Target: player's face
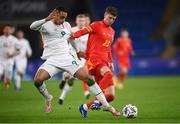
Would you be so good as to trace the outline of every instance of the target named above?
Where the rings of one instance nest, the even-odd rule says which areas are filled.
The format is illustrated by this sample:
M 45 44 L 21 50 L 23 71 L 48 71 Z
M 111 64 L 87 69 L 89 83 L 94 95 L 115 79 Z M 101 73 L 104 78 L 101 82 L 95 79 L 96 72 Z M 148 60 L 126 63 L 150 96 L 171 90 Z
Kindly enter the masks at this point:
M 104 18 L 104 22 L 106 25 L 111 26 L 114 22 L 116 18 L 116 16 L 111 15 L 113 14 L 105 13 Z
M 24 33 L 22 31 L 18 31 L 16 34 L 16 36 L 18 39 L 22 39 L 24 37 Z
M 9 26 L 5 26 L 3 30 L 4 35 L 8 35 L 6 36 L 11 35 L 12 32 L 12 28 Z
M 11 33 L 12 35 L 15 31 L 15 27 L 11 27 Z
M 90 25 L 91 19 L 90 21 L 90 17 L 86 17 L 86 26 Z
M 62 24 L 65 20 L 67 17 L 67 12 L 59 11 L 61 12 L 57 12 L 55 17 L 54 18 L 55 23 L 60 24 Z
M 82 28 L 86 26 L 86 18 L 84 17 L 80 17 L 82 18 L 76 18 L 76 25 L 80 28 Z
M 129 36 L 129 35 L 128 31 L 123 31 L 122 30 L 121 35 L 123 38 L 128 38 Z

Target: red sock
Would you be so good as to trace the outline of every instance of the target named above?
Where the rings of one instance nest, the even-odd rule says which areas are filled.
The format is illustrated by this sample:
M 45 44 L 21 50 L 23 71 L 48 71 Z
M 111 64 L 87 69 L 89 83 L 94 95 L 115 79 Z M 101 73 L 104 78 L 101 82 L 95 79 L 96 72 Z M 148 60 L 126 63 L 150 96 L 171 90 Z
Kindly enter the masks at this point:
M 110 86 L 114 85 L 113 80 L 113 76 L 112 72 L 108 72 L 106 73 L 105 73 L 101 80 L 100 79 L 99 85 L 102 90 L 103 90 L 109 87 Z
M 84 91 L 85 92 L 89 91 L 89 89 L 88 85 L 84 82 L 82 80 L 82 83 Z

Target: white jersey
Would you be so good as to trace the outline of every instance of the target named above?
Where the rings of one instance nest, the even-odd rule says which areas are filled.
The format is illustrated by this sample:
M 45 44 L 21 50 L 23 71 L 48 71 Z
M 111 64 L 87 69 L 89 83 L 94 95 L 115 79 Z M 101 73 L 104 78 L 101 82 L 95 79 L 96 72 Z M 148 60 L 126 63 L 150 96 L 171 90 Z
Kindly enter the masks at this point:
M 20 50 L 20 54 L 16 56 L 16 58 L 17 60 L 22 59 L 27 59 L 27 57 L 30 57 L 32 53 L 32 50 L 29 44 L 28 40 L 27 40 L 23 38 L 22 39 L 18 39 L 19 43 Z
M 0 61 L 12 61 L 12 62 L 14 61 L 14 57 L 8 57 L 8 53 L 14 53 L 18 48 L 19 50 L 19 46 L 18 41 L 13 35 L 9 35 L 9 36 L 2 35 L 0 38 Z
M 83 52 L 85 52 L 87 45 L 87 43 L 89 35 L 87 34 L 85 35 L 84 35 L 78 38 L 75 38 L 75 41 L 74 41 L 78 49 L 79 50 Z M 77 27 L 78 26 L 74 27 L 70 30 L 72 30 L 72 32 L 77 32 L 75 31 L 81 30 Z
M 43 20 L 36 21 L 31 24 L 30 27 L 33 30 L 38 30 L 41 32 L 43 40 L 44 45 L 44 49 L 42 59 L 44 59 L 46 60 L 41 66 L 39 69 L 43 69 L 47 71 L 51 77 L 57 73 L 61 71 L 66 71 L 70 73 L 72 75 L 74 75 L 77 70 L 81 67 L 75 58 L 71 53 L 69 45 L 69 40 L 71 33 L 71 27 L 69 23 L 68 22 L 64 22 L 64 23 L 60 25 L 56 25 L 51 21 L 46 22 L 46 20 L 45 19 L 41 19 Z
M 41 33 L 44 46 L 44 49 L 43 54 L 41 58 L 46 60 L 47 59 L 53 56 L 57 56 L 66 57 L 67 54 L 69 54 L 69 49 L 68 40 L 70 36 L 71 32 L 71 27 L 69 23 L 65 21 L 62 25 L 56 25 L 51 21 L 45 22 L 45 18 L 44 20 L 40 20 L 39 22 L 44 21 L 44 22 L 45 23 L 38 27 L 40 32 Z M 35 23 L 37 23 L 36 21 Z M 32 28 L 31 26 L 30 28 Z

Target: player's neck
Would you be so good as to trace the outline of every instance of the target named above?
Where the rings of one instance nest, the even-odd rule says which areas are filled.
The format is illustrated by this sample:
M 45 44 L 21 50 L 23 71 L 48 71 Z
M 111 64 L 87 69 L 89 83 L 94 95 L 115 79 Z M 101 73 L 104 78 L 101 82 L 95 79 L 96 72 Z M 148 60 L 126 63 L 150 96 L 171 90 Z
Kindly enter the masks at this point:
M 107 27 L 110 27 L 112 25 L 108 25 L 103 21 L 105 20 L 102 20 L 103 24 Z
M 51 21 L 56 25 L 58 25 L 58 26 L 63 24 L 64 23 L 59 23 L 54 20 Z
M 4 34 L 5 37 L 9 37 L 11 35 L 9 34 Z
M 77 26 L 78 29 L 83 29 L 84 27 Z
M 24 38 L 17 38 L 18 40 L 22 40 Z

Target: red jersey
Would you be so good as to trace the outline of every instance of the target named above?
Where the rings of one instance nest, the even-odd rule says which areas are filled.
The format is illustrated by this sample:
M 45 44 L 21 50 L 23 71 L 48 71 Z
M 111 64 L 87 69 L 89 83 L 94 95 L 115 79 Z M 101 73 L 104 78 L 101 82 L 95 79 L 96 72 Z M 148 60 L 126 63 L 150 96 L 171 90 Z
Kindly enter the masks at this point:
M 118 58 L 121 57 L 121 58 L 124 57 L 128 57 L 130 56 L 128 55 L 133 53 L 133 49 L 131 39 L 129 38 L 120 38 L 122 37 L 118 38 L 114 47 L 115 53 Z
M 89 33 L 89 36 L 87 44 L 86 54 L 86 58 L 88 59 L 92 57 L 96 57 L 99 58 L 104 61 L 111 62 L 112 62 L 112 58 L 110 45 L 111 45 L 114 39 L 115 32 L 111 26 L 107 26 L 103 21 L 95 21 L 97 22 L 93 22 L 92 24 L 85 28 L 81 30 L 74 33 L 73 34 L 72 36 L 75 38 L 86 34 Z
M 119 67 L 123 67 L 121 66 L 128 68 L 128 70 L 131 66 L 129 58 L 129 54 L 132 54 L 134 52 L 133 49 L 132 45 L 131 40 L 130 38 L 120 38 L 122 37 L 118 38 L 114 47 L 115 54 L 117 58 Z

